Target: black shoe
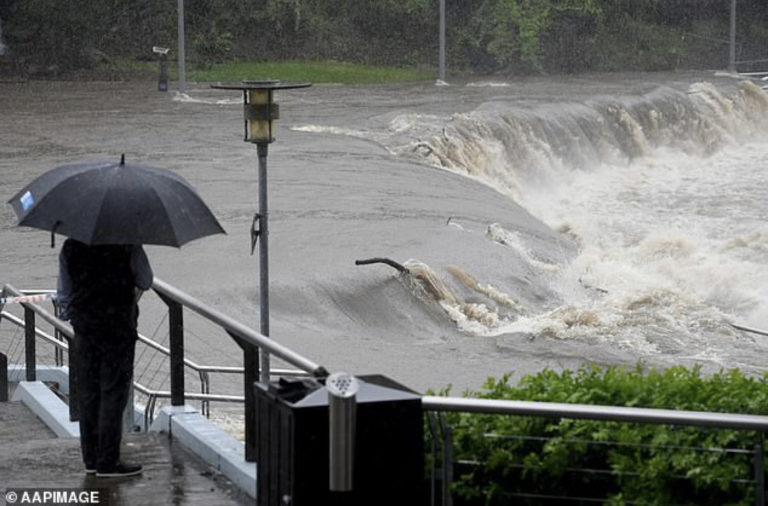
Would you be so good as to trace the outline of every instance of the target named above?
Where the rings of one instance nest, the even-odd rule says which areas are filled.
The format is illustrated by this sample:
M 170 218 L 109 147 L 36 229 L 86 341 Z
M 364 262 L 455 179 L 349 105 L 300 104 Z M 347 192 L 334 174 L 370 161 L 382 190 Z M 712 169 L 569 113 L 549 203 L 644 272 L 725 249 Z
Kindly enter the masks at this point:
M 96 470 L 96 477 L 101 478 L 116 478 L 134 476 L 142 473 L 143 469 L 142 465 L 126 464 L 119 462 L 113 467 L 108 469 Z

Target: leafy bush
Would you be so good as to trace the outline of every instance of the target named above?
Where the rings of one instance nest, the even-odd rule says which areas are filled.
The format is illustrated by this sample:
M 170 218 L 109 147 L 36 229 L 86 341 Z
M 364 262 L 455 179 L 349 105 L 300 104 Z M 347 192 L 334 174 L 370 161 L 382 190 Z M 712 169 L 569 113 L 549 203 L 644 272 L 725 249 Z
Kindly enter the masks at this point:
M 762 436 L 753 432 L 644 424 L 530 417 L 454 413 L 447 416 L 454 430 L 455 492 L 459 504 L 509 504 L 515 495 L 515 504 L 525 504 L 524 494 L 578 497 L 603 497 L 608 504 L 641 504 L 654 505 L 687 504 L 703 505 L 750 504 L 754 501 L 752 450 Z M 734 413 L 768 414 L 768 374 L 760 378 L 748 377 L 734 369 L 704 378 L 699 368 L 674 367 L 665 371 L 585 366 L 578 370 L 559 373 L 549 370 L 523 378 L 517 387 L 509 386 L 507 376 L 499 380 L 489 379 L 482 392 L 465 394 L 478 398 L 626 406 Z M 540 496 L 530 504 L 542 504 Z

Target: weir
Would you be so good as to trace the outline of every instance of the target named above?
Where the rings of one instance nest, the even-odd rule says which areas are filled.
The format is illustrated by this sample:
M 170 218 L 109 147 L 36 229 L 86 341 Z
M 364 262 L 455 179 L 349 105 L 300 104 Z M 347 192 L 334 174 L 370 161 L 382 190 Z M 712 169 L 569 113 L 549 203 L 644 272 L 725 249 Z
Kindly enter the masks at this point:
M 762 139 L 762 129 L 768 122 L 768 96 L 760 89 L 759 82 L 745 79 L 739 83 L 737 91 L 729 95 L 707 83 L 697 83 L 682 91 L 663 86 L 637 97 L 592 97 L 585 102 L 560 103 L 550 106 L 538 104 L 531 108 L 515 103 L 493 103 L 466 114 L 455 114 L 440 131 L 414 143 L 394 147 L 395 153 L 475 178 L 519 201 L 527 189 L 544 181 L 557 181 L 570 171 L 590 171 L 602 165 L 625 165 L 658 149 L 671 149 L 694 154 L 708 155 L 736 140 Z
M 386 378 L 336 375 L 335 395 L 357 397 L 358 408 L 343 415 L 331 416 L 315 409 L 301 413 L 294 401 L 321 388 L 329 373 L 325 368 L 289 348 L 275 342 L 157 278 L 152 288 L 168 307 L 171 347 L 153 346 L 170 354 L 171 392 L 152 391 L 137 383 L 133 386 L 155 401 L 162 398 L 171 400 L 156 415 L 150 406 L 134 405 L 126 426 L 127 453 L 146 459 L 145 478 L 106 483 L 84 479 L 80 460 L 73 386 L 71 357 L 55 365 L 39 364 L 38 341 L 68 352 L 73 329 L 28 296 L 38 292 L 21 291 L 8 284 L 3 287 L 2 301 L 19 296 L 15 305 L 23 309 L 23 319 L 13 314 L 12 304 L 0 305 L 0 320 L 23 329 L 25 364 L 7 364 L 4 352 L 0 357 L 0 391 L 0 438 L 5 448 L 13 449 L 0 458 L 0 470 L 8 489 L 54 487 L 107 490 L 112 505 L 143 504 L 169 504 L 166 491 L 171 484 L 174 504 L 279 504 L 278 497 L 296 497 L 287 504 L 310 504 L 322 493 L 337 504 L 355 504 L 362 497 L 370 504 L 388 504 L 394 499 L 382 490 L 389 486 L 403 504 L 453 505 L 451 487 L 456 470 L 485 464 L 454 461 L 454 431 L 448 414 L 458 412 L 502 416 L 525 416 L 703 427 L 753 432 L 756 436 L 753 448 L 735 449 L 698 448 L 693 450 L 751 455 L 753 475 L 731 478 L 753 490 L 755 505 L 765 505 L 764 433 L 768 430 L 768 416 L 607 406 L 463 398 L 417 394 Z M 237 340 L 243 351 L 244 368 L 237 371 L 198 364 L 185 357 L 183 311 L 199 314 Z M 185 367 L 198 372 L 245 372 L 244 390 L 255 395 L 238 398 L 210 394 L 207 385 L 198 395 L 186 391 L 184 380 Z M 206 411 L 188 405 L 187 400 L 244 402 L 245 406 L 245 442 L 239 441 L 206 418 Z M 282 391 L 258 382 L 258 354 L 263 348 L 297 369 L 271 371 Z M 402 425 L 403 411 L 392 411 L 396 396 L 417 407 L 418 417 L 412 425 Z M 321 450 L 306 441 L 330 436 L 336 448 L 344 448 L 342 461 L 328 460 L 328 446 Z M 515 493 L 510 496 L 539 500 L 578 501 L 586 498 L 561 496 L 554 490 L 546 494 Z M 387 474 L 366 475 L 366 467 L 385 459 Z M 284 474 L 303 477 L 300 482 L 262 482 L 265 476 L 275 478 Z M 283 452 L 296 452 L 309 474 L 298 470 L 298 461 Z M 279 399 L 273 408 L 260 392 L 270 392 Z M 428 427 L 426 451 L 422 453 L 422 422 Z M 279 407 L 287 418 L 263 417 Z M 376 410 L 376 402 L 393 395 L 381 412 Z M 485 438 L 515 438 L 515 434 L 485 434 Z M 281 442 L 287 430 L 293 443 L 286 447 Z M 40 329 L 44 321 L 60 338 Z M 210 485 L 193 485 L 191 475 L 199 482 L 210 479 Z M 192 493 L 192 489 L 203 486 L 209 493 Z M 592 473 L 597 471 L 586 467 L 571 472 Z M 605 491 L 597 490 L 592 500 L 600 499 Z M 423 456 L 429 455 L 429 469 L 424 468 Z M 276 465 L 290 464 L 276 475 Z M 312 424 L 298 423 L 309 415 Z M 400 440 L 411 442 L 397 449 Z M 408 469 L 407 475 L 398 475 L 398 470 Z M 289 378 L 306 378 L 292 383 Z M 5 395 L 12 390 L 11 402 Z

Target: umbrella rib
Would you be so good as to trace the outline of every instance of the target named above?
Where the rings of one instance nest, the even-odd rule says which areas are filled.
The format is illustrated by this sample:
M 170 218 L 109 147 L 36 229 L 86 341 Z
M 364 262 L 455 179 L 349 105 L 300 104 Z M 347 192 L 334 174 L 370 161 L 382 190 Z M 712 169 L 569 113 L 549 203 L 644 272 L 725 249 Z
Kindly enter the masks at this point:
M 98 226 L 101 221 L 101 216 L 103 216 L 104 210 L 109 200 L 109 194 L 113 191 L 115 178 L 111 176 L 108 180 L 110 184 L 104 191 L 98 211 L 95 215 L 97 217 L 93 227 L 91 227 L 91 235 L 88 244 L 93 244 L 93 242 L 97 232 L 99 231 L 99 226 Z
M 169 222 L 171 221 L 170 218 L 171 215 L 165 201 L 157 190 L 156 185 L 150 185 L 150 189 L 154 194 L 165 212 L 165 215 L 169 217 Z M 176 231 L 172 225 L 170 228 L 170 232 L 173 238 L 173 244 L 178 245 L 176 246 L 180 248 L 179 239 L 177 236 Z M 158 181 L 164 181 L 162 178 Z

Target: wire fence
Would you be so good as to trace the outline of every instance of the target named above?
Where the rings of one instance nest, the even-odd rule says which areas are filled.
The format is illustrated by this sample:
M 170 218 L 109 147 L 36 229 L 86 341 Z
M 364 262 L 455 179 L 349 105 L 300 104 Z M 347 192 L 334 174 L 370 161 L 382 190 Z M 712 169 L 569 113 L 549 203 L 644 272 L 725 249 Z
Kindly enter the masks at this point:
M 427 442 L 432 506 L 518 504 L 522 505 L 591 504 L 662 504 L 669 506 L 689 504 L 719 506 L 725 504 L 741 505 L 764 504 L 764 454 L 763 433 L 759 431 L 735 431 L 731 429 L 675 426 L 613 421 L 556 420 L 542 423 L 542 418 L 506 414 L 444 413 L 427 411 Z M 482 427 L 509 416 L 514 416 L 518 427 L 528 428 L 527 434 L 501 431 L 483 431 Z M 580 423 L 579 437 L 567 436 L 576 423 Z M 484 422 L 475 422 L 479 416 Z

